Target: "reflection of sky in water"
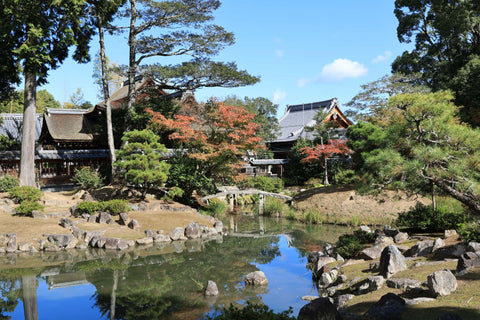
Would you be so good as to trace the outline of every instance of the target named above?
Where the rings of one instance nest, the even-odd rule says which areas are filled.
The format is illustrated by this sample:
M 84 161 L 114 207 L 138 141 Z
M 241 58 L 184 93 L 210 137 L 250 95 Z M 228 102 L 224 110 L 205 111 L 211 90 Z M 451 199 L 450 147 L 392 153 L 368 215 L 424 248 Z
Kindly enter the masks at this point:
M 48 285 L 43 278 L 38 278 L 39 284 L 37 291 L 38 319 L 58 320 L 93 319 L 102 319 L 102 315 L 97 308 L 93 307 L 91 298 L 97 289 L 91 284 L 80 285 L 49 290 Z M 24 311 L 21 299 L 12 315 L 12 319 L 24 319 Z
M 306 295 L 317 295 L 312 283 L 311 273 L 305 268 L 306 258 L 301 258 L 297 249 L 293 247 L 289 247 L 286 238 L 280 235 L 279 247 L 281 255 L 277 257 L 267 264 L 257 264 L 257 267 L 264 272 L 268 280 L 268 294 L 261 296 L 264 303 L 276 312 L 286 311 L 290 305 L 293 309 L 293 315 L 296 316 L 302 306 L 308 303 L 300 299 Z

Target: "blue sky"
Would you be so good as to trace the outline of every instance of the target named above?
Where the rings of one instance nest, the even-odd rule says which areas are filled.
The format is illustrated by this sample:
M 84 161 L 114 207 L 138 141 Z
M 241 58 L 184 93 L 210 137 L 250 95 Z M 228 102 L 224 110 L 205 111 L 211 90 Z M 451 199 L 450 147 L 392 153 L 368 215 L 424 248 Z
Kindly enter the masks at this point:
M 399 43 L 396 36 L 397 21 L 394 15 L 394 1 L 378 0 L 339 0 L 335 1 L 319 0 L 223 0 L 220 9 L 215 12 L 215 23 L 234 33 L 236 41 L 234 45 L 224 49 L 214 60 L 236 62 L 239 68 L 260 77 L 261 81 L 255 85 L 238 88 L 213 88 L 196 90 L 197 101 L 205 101 L 211 97 L 223 98 L 232 95 L 251 98 L 264 97 L 279 105 L 278 116 L 283 115 L 286 105 L 314 102 L 337 97 L 342 106 L 360 91 L 360 85 L 376 80 L 384 75 L 389 74 L 393 60 L 404 51 L 409 49 L 408 45 Z M 93 64 L 77 64 L 69 59 L 58 69 L 50 72 L 48 84 L 42 87 L 52 93 L 57 100 L 63 103 L 80 87 L 86 100 L 95 103 L 99 101 L 97 97 L 98 89 L 92 82 Z M 111 61 L 121 64 L 128 64 L 128 51 L 126 34 L 107 38 L 107 55 Z M 91 44 L 92 58 L 98 50 L 98 39 L 94 38 Z M 174 63 L 167 58 L 161 60 L 143 60 L 147 63 L 159 62 L 167 64 Z

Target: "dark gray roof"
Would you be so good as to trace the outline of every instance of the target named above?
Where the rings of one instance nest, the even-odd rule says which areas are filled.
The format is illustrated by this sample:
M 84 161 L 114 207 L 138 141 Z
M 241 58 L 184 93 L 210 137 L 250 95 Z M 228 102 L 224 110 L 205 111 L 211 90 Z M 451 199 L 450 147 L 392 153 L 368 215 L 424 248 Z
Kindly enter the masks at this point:
M 23 113 L 1 113 L 0 115 L 4 121 L 0 126 L 0 134 L 16 140 L 20 142 L 21 140 L 23 120 Z M 36 142 L 39 139 L 42 128 L 43 122 L 43 118 L 42 114 L 36 114 L 36 119 L 35 138 Z
M 312 132 L 307 132 L 304 128 L 314 126 L 316 122 L 313 119 L 316 114 L 320 111 L 328 113 L 338 104 L 337 98 L 332 99 L 318 102 L 293 105 L 288 105 L 284 115 L 279 120 L 279 125 L 280 129 L 278 137 L 274 142 L 288 142 L 295 141 L 301 137 L 308 139 L 313 139 L 314 137 Z
M 59 159 L 63 160 L 68 159 L 74 159 L 97 158 L 109 158 L 109 149 L 94 149 L 90 150 L 39 150 L 35 151 L 35 160 L 54 159 Z M 20 160 L 20 153 L 19 149 L 14 151 L 0 151 L 0 160 Z
M 279 165 L 286 164 L 288 163 L 288 159 L 254 159 L 250 161 L 250 164 L 255 166 L 264 165 Z

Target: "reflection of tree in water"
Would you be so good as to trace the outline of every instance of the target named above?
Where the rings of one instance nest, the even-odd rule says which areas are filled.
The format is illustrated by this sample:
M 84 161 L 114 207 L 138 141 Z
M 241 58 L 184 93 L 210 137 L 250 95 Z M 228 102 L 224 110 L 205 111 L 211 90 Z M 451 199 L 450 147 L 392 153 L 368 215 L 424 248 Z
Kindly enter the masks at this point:
M 197 318 L 208 311 L 208 302 L 202 294 L 202 288 L 209 279 L 216 282 L 221 293 L 214 304 L 221 305 L 228 305 L 242 299 L 257 303 L 261 302 L 261 294 L 266 293 L 267 288 L 247 288 L 241 283 L 243 276 L 257 268 L 250 263 L 268 263 L 280 254 L 277 237 L 250 239 L 227 237 L 221 245 L 212 241 L 203 244 L 203 250 L 198 252 L 160 255 L 140 257 L 134 260 L 131 267 L 119 272 L 117 287 L 114 291 L 115 299 L 115 308 L 112 316 L 112 289 L 114 285 L 113 269 L 107 269 L 88 272 L 87 278 L 97 288 L 97 292 L 94 296 L 95 304 L 105 317 L 107 315 L 113 319 L 154 319 Z
M 19 299 L 22 295 L 21 282 L 17 280 L 13 280 L 7 279 L 9 280 L 4 280 L 0 281 L 0 296 L 1 294 L 0 303 L 0 320 L 12 319 L 10 316 L 5 315 L 5 313 L 10 313 L 14 311 L 18 304 Z

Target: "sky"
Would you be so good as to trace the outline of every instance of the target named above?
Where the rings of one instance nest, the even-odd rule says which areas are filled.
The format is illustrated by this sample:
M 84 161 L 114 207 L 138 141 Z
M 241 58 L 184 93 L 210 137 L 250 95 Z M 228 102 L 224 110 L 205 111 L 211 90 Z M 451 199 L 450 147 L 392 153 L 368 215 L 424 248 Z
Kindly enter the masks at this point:
M 374 81 L 391 72 L 391 62 L 411 45 L 399 42 L 396 35 L 397 20 L 394 15 L 394 0 L 296 0 L 223 0 L 222 5 L 215 13 L 214 23 L 235 34 L 235 44 L 224 49 L 213 60 L 236 63 L 238 68 L 260 77 L 260 82 L 254 85 L 236 88 L 216 88 L 198 89 L 195 93 L 197 101 L 202 102 L 214 97 L 221 99 L 231 96 L 255 98 L 264 97 L 278 105 L 277 117 L 282 116 L 287 105 L 308 103 L 337 98 L 341 107 L 352 99 L 361 89 L 361 85 Z M 40 88 L 48 90 L 61 103 L 67 102 L 73 93 L 80 87 L 86 101 L 94 104 L 102 100 L 98 98 L 99 88 L 92 82 L 93 64 L 78 64 L 69 58 L 57 69 L 49 72 L 48 84 Z M 119 64 L 128 64 L 127 35 L 108 36 L 106 43 L 106 53 L 110 60 Z M 174 63 L 168 58 L 146 59 L 143 63 Z M 98 52 L 98 38 L 93 38 L 90 50 L 92 57 Z

